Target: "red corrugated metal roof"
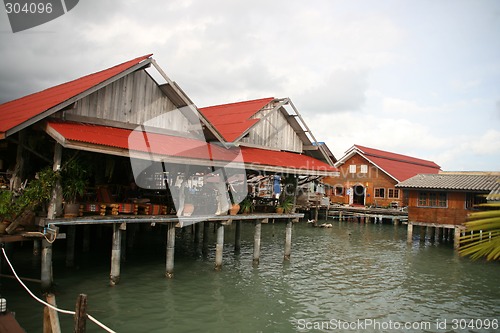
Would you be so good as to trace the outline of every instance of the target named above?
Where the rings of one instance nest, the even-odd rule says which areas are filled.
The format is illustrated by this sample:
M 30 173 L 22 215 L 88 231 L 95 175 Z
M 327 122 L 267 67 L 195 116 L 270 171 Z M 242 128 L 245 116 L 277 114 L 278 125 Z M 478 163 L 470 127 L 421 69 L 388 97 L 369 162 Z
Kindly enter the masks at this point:
M 336 172 L 337 169 L 325 163 L 305 155 L 294 153 L 246 147 L 227 149 L 219 145 L 206 143 L 206 142 L 189 138 L 153 133 L 147 133 L 126 129 L 79 123 L 49 121 L 47 125 L 49 131 L 55 131 L 66 140 L 130 150 L 160 155 L 204 160 L 227 161 L 240 161 L 246 164 L 281 167 L 295 169 L 328 172 Z
M 398 181 L 403 181 L 421 173 L 431 174 L 435 174 L 439 172 L 440 166 L 433 162 L 404 155 L 389 152 L 357 145 L 353 145 L 359 153 Z
M 72 98 L 130 68 L 139 63 L 152 56 L 151 54 L 136 58 L 105 70 L 88 75 L 75 80 L 52 87 L 0 105 L 0 139 L 4 136 L 7 131 L 16 127 L 36 116 Z
M 233 142 L 252 126 L 260 120 L 258 119 L 251 119 L 255 114 L 274 99 L 274 97 L 260 99 L 240 102 L 213 106 L 201 108 L 199 110 L 210 122 L 224 138 L 228 142 Z

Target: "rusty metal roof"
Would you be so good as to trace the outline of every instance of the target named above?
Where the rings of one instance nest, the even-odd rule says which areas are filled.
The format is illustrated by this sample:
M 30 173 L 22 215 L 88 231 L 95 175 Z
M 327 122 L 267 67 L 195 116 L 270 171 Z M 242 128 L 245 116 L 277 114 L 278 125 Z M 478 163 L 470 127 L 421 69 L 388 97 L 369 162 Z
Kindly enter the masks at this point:
M 500 189 L 500 175 L 492 174 L 482 174 L 460 173 L 455 174 L 445 173 L 438 174 L 419 174 L 411 178 L 397 184 L 396 187 L 400 188 L 415 189 L 425 189 L 448 190 L 484 192 L 488 192 Z

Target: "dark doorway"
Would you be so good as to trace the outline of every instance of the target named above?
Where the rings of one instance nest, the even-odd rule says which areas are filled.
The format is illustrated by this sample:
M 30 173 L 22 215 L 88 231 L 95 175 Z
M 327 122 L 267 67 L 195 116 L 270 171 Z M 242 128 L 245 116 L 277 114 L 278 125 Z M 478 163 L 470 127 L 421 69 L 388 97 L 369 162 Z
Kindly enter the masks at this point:
M 360 185 L 357 185 L 353 187 L 354 194 L 353 192 L 353 204 L 358 205 L 364 205 L 365 203 L 365 189 L 364 187 Z

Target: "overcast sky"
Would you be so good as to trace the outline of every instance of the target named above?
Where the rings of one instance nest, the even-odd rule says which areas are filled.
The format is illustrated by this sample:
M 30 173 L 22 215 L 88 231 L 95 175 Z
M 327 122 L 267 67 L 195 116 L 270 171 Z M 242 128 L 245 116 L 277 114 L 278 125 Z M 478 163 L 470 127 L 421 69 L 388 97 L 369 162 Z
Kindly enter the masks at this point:
M 445 170 L 483 170 L 500 171 L 500 0 L 337 1 L 328 0 L 292 1 L 152 0 L 130 1 L 83 0 L 68 13 L 48 23 L 22 32 L 12 33 L 5 10 L 0 15 L 0 103 L 115 65 L 133 58 L 150 53 L 171 78 L 176 81 L 198 107 L 265 97 L 290 97 L 319 141 L 325 141 L 338 159 L 353 143 L 434 161 Z

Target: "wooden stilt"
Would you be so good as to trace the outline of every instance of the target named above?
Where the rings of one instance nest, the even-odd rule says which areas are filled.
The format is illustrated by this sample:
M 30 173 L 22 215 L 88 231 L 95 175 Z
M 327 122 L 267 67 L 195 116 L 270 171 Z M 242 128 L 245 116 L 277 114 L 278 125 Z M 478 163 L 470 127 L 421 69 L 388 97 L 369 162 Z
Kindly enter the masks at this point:
M 208 254 L 208 245 L 209 227 L 209 222 L 205 221 L 203 223 L 203 232 L 202 249 L 202 253 L 205 258 Z
M 33 256 L 39 256 L 40 254 L 41 243 L 40 239 L 34 239 L 33 244 Z
M 75 252 L 76 234 L 76 226 L 74 225 L 70 225 L 67 230 L 66 241 L 66 267 L 74 267 Z
M 460 245 L 460 238 L 461 230 L 457 225 L 454 230 L 454 249 L 459 249 Z
M 430 237 L 430 241 L 433 242 L 435 241 L 435 229 L 437 228 L 433 227 L 428 227 L 428 232 Z
M 235 224 L 235 242 L 234 251 L 236 254 L 240 252 L 241 248 L 241 221 L 236 221 Z
M 43 333 L 61 333 L 61 331 L 59 319 L 58 312 L 51 308 L 45 305 L 44 310 L 44 314 Z M 57 308 L 55 297 L 53 294 L 47 294 L 46 299 L 47 303 Z
M 122 222 L 122 226 L 124 227 L 120 227 L 121 231 L 121 254 L 120 258 L 121 262 L 126 262 L 127 242 L 127 235 L 126 224 Z
M 174 223 L 168 223 L 167 236 L 166 260 L 166 271 L 165 276 L 168 278 L 173 278 L 174 276 L 174 264 L 175 242 L 175 232 L 176 232 Z
M 261 226 L 262 228 L 261 220 L 256 220 L 254 223 L 254 240 L 253 259 L 253 263 L 254 265 L 258 265 L 260 260 L 260 253 L 261 233 Z
M 216 245 L 215 266 L 215 270 L 221 270 L 222 266 L 223 251 L 224 237 L 224 226 L 222 222 L 217 222 L 217 241 Z
M 285 238 L 285 239 L 284 260 L 290 260 L 291 254 L 292 231 L 292 220 L 290 219 L 288 219 L 286 223 Z
M 85 294 L 80 294 L 77 299 L 76 303 L 74 319 L 74 333 L 85 333 L 86 331 L 87 308 L 87 295 Z
M 120 225 L 114 222 L 113 227 L 113 237 L 112 241 L 111 262 L 110 285 L 114 286 L 119 283 L 120 277 L 120 270 L 121 248 L 121 234 Z
M 43 292 L 47 292 L 51 289 L 53 281 L 52 270 L 52 244 L 45 239 L 43 239 L 42 242 L 41 266 L 41 288 Z
M 426 234 L 426 226 L 420 226 L 420 242 L 425 242 Z
M 90 250 L 90 225 L 84 225 L 83 228 L 83 237 L 82 252 L 84 253 L 88 253 Z
M 196 223 L 195 225 L 194 223 L 194 242 L 195 244 L 199 244 L 200 241 L 201 229 L 200 223 Z
M 443 242 L 444 230 L 444 228 L 440 227 L 436 228 L 438 229 L 438 240 L 439 242 Z
M 407 243 L 411 244 L 413 241 L 413 224 L 410 222 L 408 222 L 407 227 Z

